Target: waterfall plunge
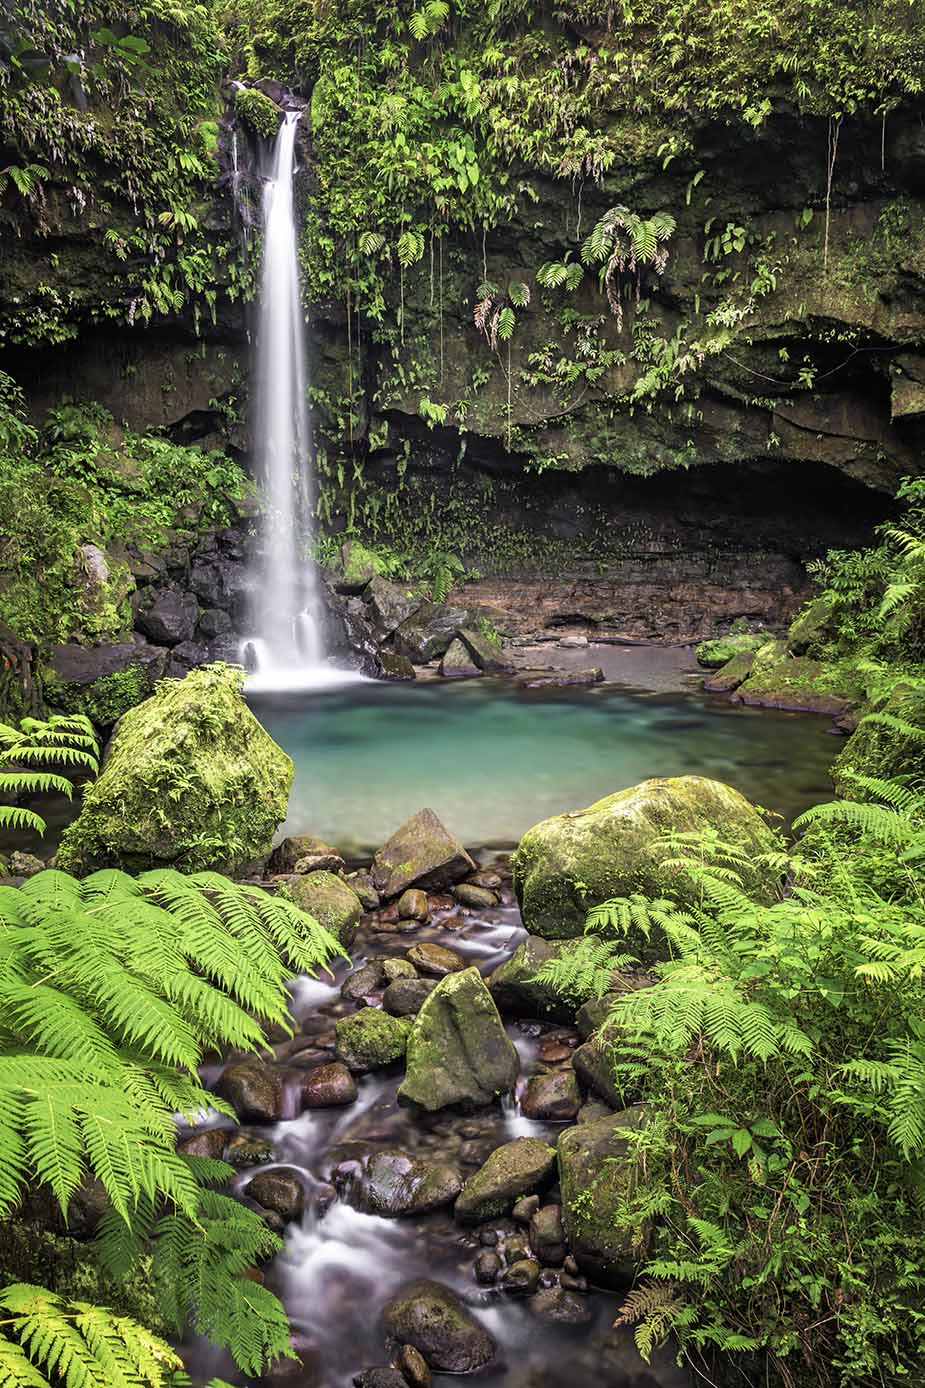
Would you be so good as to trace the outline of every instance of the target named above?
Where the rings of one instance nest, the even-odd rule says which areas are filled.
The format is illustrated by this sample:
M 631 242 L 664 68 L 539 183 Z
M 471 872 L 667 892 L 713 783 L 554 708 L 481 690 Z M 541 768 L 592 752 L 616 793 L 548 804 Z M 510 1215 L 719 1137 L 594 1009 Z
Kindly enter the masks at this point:
M 351 677 L 324 662 L 317 615 L 319 608 L 313 564 L 306 562 L 305 550 L 311 537 L 312 497 L 306 367 L 293 196 L 294 145 L 301 112 L 287 111 L 275 142 L 272 176 L 265 185 L 263 200 L 264 235 L 257 347 L 255 437 L 258 462 L 265 489 L 262 553 L 256 572 L 252 610 L 253 636 L 244 643 L 245 663 L 253 670 L 247 684 L 253 689 L 295 689 L 340 682 Z

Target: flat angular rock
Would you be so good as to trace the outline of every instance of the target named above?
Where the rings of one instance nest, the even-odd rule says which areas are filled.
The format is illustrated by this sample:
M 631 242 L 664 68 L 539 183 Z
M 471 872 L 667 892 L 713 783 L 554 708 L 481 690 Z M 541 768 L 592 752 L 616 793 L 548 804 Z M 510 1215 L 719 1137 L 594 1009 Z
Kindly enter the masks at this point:
M 412 1026 L 408 1040 L 406 1076 L 398 1091 L 398 1102 L 417 1105 L 431 1112 L 455 1104 L 469 1109 L 487 1105 L 513 1088 L 519 1069 L 519 1055 L 505 1031 L 492 997 L 475 967 L 446 976 L 425 1001 Z
M 459 629 L 467 624 L 470 617 L 469 610 L 426 602 L 398 627 L 393 638 L 396 653 L 405 656 L 415 664 L 425 664 L 446 652 Z
M 421 975 L 440 979 L 452 973 L 461 971 L 466 967 L 464 959 L 455 951 L 430 942 L 424 942 L 413 946 L 408 950 L 407 958 Z
M 440 675 L 447 679 L 479 677 L 483 672 L 475 662 L 466 644 L 457 637 L 451 643 L 441 661 L 440 670 Z
M 470 627 L 459 629 L 458 638 L 467 648 L 476 666 L 486 674 L 506 674 L 512 671 L 514 665 L 505 657 L 502 646 L 490 640 L 474 629 Z
M 365 591 L 367 618 L 378 642 L 384 642 L 410 617 L 423 605 L 424 599 L 411 591 L 410 585 L 392 581 L 378 575 L 372 578 Z
M 386 651 L 379 651 L 378 658 L 382 672 L 383 678 L 393 681 L 412 681 L 416 679 L 416 674 L 413 664 L 407 657 Z
M 409 887 L 415 886 L 430 891 L 441 891 L 475 871 L 475 865 L 459 840 L 449 833 L 432 810 L 424 808 L 403 824 L 377 854 L 372 867 L 373 884 L 384 898 L 399 896 Z
M 521 1137 L 496 1149 L 480 1169 L 470 1178 L 456 1202 L 453 1215 L 463 1223 L 475 1223 L 509 1213 L 520 1196 L 534 1192 L 551 1182 L 556 1164 L 556 1150 L 538 1138 Z

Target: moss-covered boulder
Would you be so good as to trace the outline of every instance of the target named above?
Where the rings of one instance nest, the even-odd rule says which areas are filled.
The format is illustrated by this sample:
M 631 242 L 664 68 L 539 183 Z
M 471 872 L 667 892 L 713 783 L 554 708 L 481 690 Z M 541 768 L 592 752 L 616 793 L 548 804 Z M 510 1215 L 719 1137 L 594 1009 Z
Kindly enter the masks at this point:
M 454 1215 L 460 1222 L 475 1223 L 509 1213 L 519 1196 L 535 1193 L 551 1183 L 556 1164 L 556 1150 L 538 1138 L 520 1137 L 496 1149 L 465 1185 L 455 1204 Z
M 401 1059 L 406 1050 L 410 1023 L 407 1019 L 394 1017 L 376 1008 L 367 1007 L 349 1017 L 340 1019 L 335 1026 L 337 1056 L 353 1071 L 364 1072 L 381 1068 Z
M 242 697 L 243 670 L 219 664 L 198 668 L 180 681 L 162 680 L 153 696 L 126 713 L 118 724 L 98 780 L 85 792 L 82 811 L 65 832 L 58 854 L 58 866 L 80 874 L 111 865 L 133 870 L 167 866 L 188 870 L 207 868 L 238 870 L 269 853 L 274 831 L 286 815 L 294 765 L 253 716 Z
M 731 693 L 738 689 L 747 679 L 753 668 L 756 656 L 755 651 L 746 651 L 736 655 L 719 668 L 714 670 L 704 681 L 704 690 L 711 693 Z
M 767 634 L 752 633 L 730 634 L 701 642 L 696 649 L 696 659 L 702 667 L 710 669 L 719 669 L 737 656 L 757 651 L 768 639 Z
M 735 700 L 753 706 L 819 713 L 835 717 L 846 712 L 863 697 L 863 682 L 850 662 L 827 662 L 808 657 L 792 655 L 783 641 L 767 642 L 756 654 L 750 671 L 733 696 Z
M 775 839 L 758 812 L 734 787 L 699 776 L 650 780 L 600 800 L 587 809 L 550 818 L 531 828 L 522 839 L 514 858 L 514 886 L 527 930 L 550 940 L 581 936 L 589 908 L 612 897 L 641 893 L 650 896 L 669 896 L 684 903 L 695 891 L 691 878 L 678 868 L 666 868 L 658 840 L 669 832 L 715 829 L 725 841 L 737 843 L 752 857 L 772 850 Z M 750 892 L 764 892 L 770 887 L 770 877 L 757 867 L 744 883 Z
M 646 1120 L 643 1106 L 635 1106 L 611 1117 L 606 1117 L 568 1129 L 561 1135 L 558 1145 L 558 1163 L 562 1200 L 562 1213 L 567 1242 L 581 1269 L 598 1284 L 617 1286 L 629 1283 L 645 1254 L 648 1230 L 620 1228 L 620 1217 L 637 1180 L 637 1161 L 628 1135 Z
M 408 1040 L 406 1076 L 398 1091 L 398 1101 L 432 1111 L 456 1104 L 467 1109 L 481 1107 L 512 1090 L 519 1070 L 518 1052 L 506 1033 L 491 994 L 475 967 L 447 975 L 427 998 L 415 1020 Z
M 814 598 L 803 607 L 789 628 L 787 642 L 789 650 L 796 656 L 819 656 L 827 645 L 832 642 L 837 634 L 836 605 L 832 594 L 824 593 Z
M 286 880 L 285 894 L 301 909 L 311 915 L 338 939 L 344 949 L 349 949 L 353 942 L 362 914 L 362 904 L 358 895 L 343 879 L 329 871 L 320 870 L 304 874 L 294 874 Z

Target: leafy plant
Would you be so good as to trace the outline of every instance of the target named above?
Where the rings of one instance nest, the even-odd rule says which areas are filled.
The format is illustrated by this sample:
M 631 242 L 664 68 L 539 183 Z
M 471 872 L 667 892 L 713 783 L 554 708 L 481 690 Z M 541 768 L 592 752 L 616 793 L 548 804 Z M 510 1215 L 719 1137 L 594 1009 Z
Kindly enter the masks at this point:
M 628 273 L 634 277 L 637 303 L 640 295 L 642 270 L 648 266 L 656 275 L 662 275 L 667 264 L 669 253 L 666 243 L 674 232 L 676 224 L 673 216 L 664 212 L 655 213 L 650 219 L 642 218 L 622 205 L 611 209 L 599 220 L 581 248 L 582 261 L 586 264 L 598 264 L 601 289 L 606 291 L 608 302 L 620 328 L 623 321 L 622 277 Z
M 259 1217 L 213 1187 L 227 1180 L 232 1169 L 221 1162 L 179 1156 L 175 1150 L 175 1114 L 192 1117 L 206 1107 L 232 1112 L 224 1102 L 205 1090 L 197 1072 L 205 1053 L 234 1047 L 253 1052 L 265 1044 L 264 1025 L 288 1026 L 286 979 L 292 970 L 312 972 L 342 950 L 317 922 L 290 903 L 208 872 L 188 877 L 167 869 L 132 878 L 118 871 L 98 872 L 81 881 L 49 869 L 17 889 L 0 887 L 0 1216 L 13 1217 L 23 1196 L 39 1182 L 46 1186 L 64 1215 L 85 1180 L 101 1181 L 109 1202 L 95 1246 L 104 1270 L 117 1282 L 127 1277 L 150 1249 L 152 1275 L 163 1315 L 179 1335 L 188 1321 L 232 1353 L 244 1372 L 257 1375 L 276 1358 L 289 1353 L 288 1322 L 275 1296 L 247 1275 L 257 1260 L 273 1255 L 280 1243 Z M 147 1349 L 148 1382 L 157 1382 L 151 1341 L 92 1310 L 66 1310 L 44 1291 L 20 1288 L 7 1289 L 8 1310 L 21 1312 L 4 1325 L 3 1354 L 22 1376 L 21 1349 L 41 1365 L 54 1353 L 81 1360 L 80 1336 L 91 1335 L 93 1353 L 106 1358 L 108 1337 L 121 1340 L 128 1358 Z M 67 1383 L 96 1383 L 87 1364 L 64 1373 Z M 122 1363 L 111 1346 L 107 1385 L 118 1383 Z M 73 1313 L 80 1319 L 69 1337 L 66 1321 Z
M 68 776 L 44 768 L 57 763 L 65 768 L 94 773 L 98 770 L 98 743 L 92 725 L 85 716 L 75 715 L 53 715 L 48 721 L 25 717 L 16 728 L 0 722 L 0 796 L 4 800 L 53 792 L 72 798 L 73 786 Z M 0 803 L 0 829 L 31 829 L 41 834 L 45 832 L 45 822 L 37 812 L 15 804 Z

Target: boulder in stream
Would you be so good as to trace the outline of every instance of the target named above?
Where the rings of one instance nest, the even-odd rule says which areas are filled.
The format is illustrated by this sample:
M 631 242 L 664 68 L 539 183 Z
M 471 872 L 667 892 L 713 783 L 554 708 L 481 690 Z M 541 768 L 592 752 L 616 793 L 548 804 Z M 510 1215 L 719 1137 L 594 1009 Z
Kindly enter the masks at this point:
M 402 825 L 376 855 L 372 869 L 374 887 L 385 898 L 401 896 L 408 887 L 415 886 L 432 891 L 440 891 L 465 877 L 475 869 L 475 865 L 461 843 L 449 833 L 432 810 L 424 808 Z
M 648 1235 L 646 1230 L 628 1231 L 617 1226 L 622 1207 L 636 1180 L 636 1157 L 627 1135 L 645 1122 L 645 1106 L 639 1105 L 614 1115 L 570 1128 L 561 1135 L 558 1146 L 559 1175 L 562 1194 L 562 1215 L 567 1241 L 580 1269 L 596 1283 L 612 1286 L 628 1285 L 644 1256 Z
M 569 1065 L 561 1069 L 533 1076 L 529 1081 L 521 1101 L 521 1108 L 524 1116 L 535 1120 L 556 1121 L 569 1121 L 575 1118 L 581 1105 L 581 1096 L 575 1073 Z
M 518 1197 L 540 1190 L 551 1182 L 556 1167 L 556 1150 L 538 1138 L 520 1137 L 495 1150 L 480 1169 L 470 1178 L 456 1202 L 453 1215 L 463 1223 L 475 1223 L 509 1213 Z
M 238 1117 L 246 1121 L 271 1122 L 281 1119 L 283 1100 L 282 1084 L 278 1071 L 273 1067 L 255 1058 L 228 1066 L 222 1074 L 218 1088 L 220 1093 L 229 1100 Z
M 475 1319 L 457 1295 L 449 1288 L 431 1280 L 419 1280 L 403 1288 L 383 1309 L 383 1322 L 387 1334 L 400 1344 L 409 1344 L 419 1351 L 431 1369 L 447 1373 L 473 1373 L 485 1367 L 494 1357 L 497 1348 L 491 1336 Z
M 506 1033 L 494 1002 L 476 967 L 445 976 L 424 1003 L 413 1024 L 408 1038 L 406 1075 L 398 1091 L 398 1101 L 433 1111 L 452 1105 L 474 1108 L 484 1106 L 512 1089 L 519 1070 L 519 1055 Z
M 298 1172 L 288 1168 L 280 1167 L 256 1174 L 246 1187 L 246 1195 L 264 1208 L 277 1214 L 286 1222 L 292 1222 L 301 1218 L 305 1207 L 305 1195 L 303 1183 Z
M 367 1213 L 385 1217 L 423 1214 L 451 1204 L 459 1194 L 463 1182 L 455 1168 L 445 1163 L 414 1157 L 401 1150 L 358 1141 L 340 1144 L 329 1152 L 324 1168 L 324 1175 L 351 1206 Z
M 407 959 L 420 974 L 438 979 L 443 978 L 452 973 L 461 971 L 466 967 L 464 959 L 455 951 L 431 942 L 423 942 L 413 946 L 408 950 Z
M 398 978 L 388 985 L 383 994 L 382 1005 L 385 1011 L 396 1017 L 408 1017 L 417 1015 L 429 995 L 437 986 L 437 979 L 415 978 Z
M 315 1066 L 306 1073 L 302 1083 L 301 1096 L 303 1108 L 309 1109 L 346 1106 L 354 1102 L 358 1095 L 357 1085 L 348 1067 L 342 1062 L 335 1061 Z
M 353 1071 L 364 1072 L 384 1067 L 400 1059 L 405 1054 L 410 1023 L 403 1018 L 396 1018 L 376 1008 L 365 1008 L 353 1015 L 339 1020 L 335 1027 L 337 1056 Z
M 532 933 L 554 939 L 582 936 L 589 908 L 610 898 L 640 893 L 654 898 L 667 896 L 685 904 L 697 892 L 692 878 L 680 868 L 664 866 L 666 854 L 657 844 L 668 832 L 715 829 L 723 840 L 737 844 L 752 861 L 774 850 L 775 838 L 757 810 L 734 787 L 695 775 L 673 778 L 654 778 L 593 803 L 589 808 L 552 817 L 531 828 L 521 840 L 514 858 L 514 887 L 526 927 Z M 776 884 L 776 874 L 756 863 L 744 882 L 746 892 L 767 898 Z
M 65 832 L 58 853 L 58 866 L 79 874 L 114 865 L 130 871 L 169 866 L 185 870 L 208 868 L 239 870 L 268 854 L 275 829 L 287 813 L 294 764 L 256 720 L 242 697 L 243 671 L 213 664 L 193 671 L 182 680 L 162 680 L 153 696 L 125 713 L 117 725 L 99 779 L 85 790 L 81 812 Z
M 362 905 L 356 893 L 343 879 L 328 871 L 314 871 L 305 875 L 299 874 L 289 877 L 286 882 L 286 893 L 298 907 L 312 916 L 339 941 L 345 949 L 349 949 L 355 937 L 362 913 Z

